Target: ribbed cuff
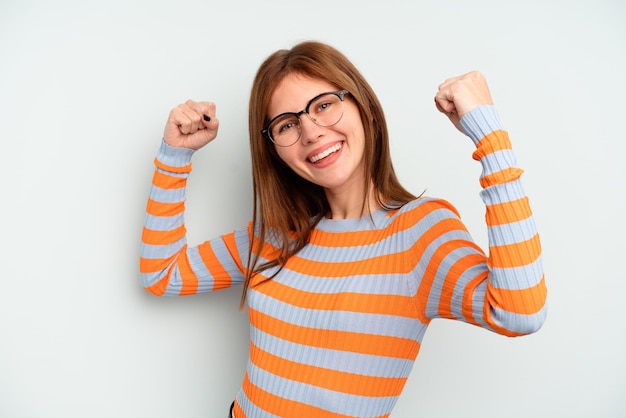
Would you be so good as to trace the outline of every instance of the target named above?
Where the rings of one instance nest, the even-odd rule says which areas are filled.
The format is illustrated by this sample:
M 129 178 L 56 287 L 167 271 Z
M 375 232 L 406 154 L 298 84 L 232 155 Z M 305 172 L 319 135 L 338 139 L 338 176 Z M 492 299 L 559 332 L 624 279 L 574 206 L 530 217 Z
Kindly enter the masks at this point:
M 172 167 L 184 167 L 190 165 L 192 157 L 195 151 L 195 150 L 187 148 L 169 146 L 163 139 L 156 156 L 157 160 L 164 165 Z
M 461 126 L 466 134 L 471 138 L 474 144 L 478 144 L 479 141 L 490 133 L 496 130 L 502 130 L 503 126 L 498 113 L 494 105 L 483 105 L 474 109 L 465 115 L 460 121 Z

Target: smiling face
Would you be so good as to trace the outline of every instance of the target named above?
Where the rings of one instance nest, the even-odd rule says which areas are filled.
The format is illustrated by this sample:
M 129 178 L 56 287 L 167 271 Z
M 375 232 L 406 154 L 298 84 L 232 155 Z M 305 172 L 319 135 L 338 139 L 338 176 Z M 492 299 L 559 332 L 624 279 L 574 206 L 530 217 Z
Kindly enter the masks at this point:
M 365 139 L 362 121 L 357 106 L 348 94 L 344 101 L 344 113 L 340 121 L 333 126 L 325 127 L 318 126 L 305 114 L 300 116 L 302 131 L 299 141 L 288 147 L 276 146 L 276 151 L 280 158 L 297 174 L 303 178 L 322 187 L 328 192 L 344 193 L 353 190 L 360 193 L 364 186 L 364 169 L 363 158 Z M 269 119 L 285 112 L 297 112 L 303 109 L 312 98 L 322 93 L 336 91 L 337 87 L 327 82 L 293 73 L 286 76 L 278 85 L 272 94 L 268 109 Z

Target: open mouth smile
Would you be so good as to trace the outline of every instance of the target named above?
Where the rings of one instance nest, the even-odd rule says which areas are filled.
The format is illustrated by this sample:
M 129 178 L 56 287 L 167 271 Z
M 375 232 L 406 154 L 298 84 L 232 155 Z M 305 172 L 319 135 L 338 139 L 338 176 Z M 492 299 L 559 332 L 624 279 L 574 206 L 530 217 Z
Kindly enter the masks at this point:
M 342 148 L 342 143 L 338 143 L 317 154 L 313 155 L 308 158 L 309 161 L 314 164 L 317 163 L 332 154 L 338 151 Z

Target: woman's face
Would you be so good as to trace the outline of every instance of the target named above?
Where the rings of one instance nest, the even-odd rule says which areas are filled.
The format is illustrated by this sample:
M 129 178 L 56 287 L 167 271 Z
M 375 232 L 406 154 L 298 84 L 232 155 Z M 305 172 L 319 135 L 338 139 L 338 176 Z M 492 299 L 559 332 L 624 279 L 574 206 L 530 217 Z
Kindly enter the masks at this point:
M 344 192 L 352 190 L 363 191 L 364 173 L 363 159 L 365 139 L 362 121 L 357 107 L 350 95 L 346 95 L 344 101 L 344 111 L 340 122 L 328 127 L 322 127 L 314 123 L 307 114 L 300 115 L 301 131 L 300 139 L 294 144 L 287 147 L 275 146 L 278 155 L 296 174 L 309 181 L 334 192 Z M 281 81 L 273 93 L 269 104 L 268 113 L 269 120 L 284 112 L 298 112 L 306 107 L 310 100 L 321 93 L 337 91 L 337 87 L 323 80 L 309 78 L 298 74 L 290 74 Z

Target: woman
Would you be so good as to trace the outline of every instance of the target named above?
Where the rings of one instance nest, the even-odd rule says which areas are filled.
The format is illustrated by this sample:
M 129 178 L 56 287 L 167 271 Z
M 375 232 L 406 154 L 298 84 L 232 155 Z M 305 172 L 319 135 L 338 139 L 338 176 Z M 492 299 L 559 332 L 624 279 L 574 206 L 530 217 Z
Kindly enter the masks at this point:
M 251 91 L 249 122 L 253 172 L 255 209 L 249 226 L 190 248 L 186 244 L 183 220 L 185 184 L 191 169 L 191 155 L 216 137 L 219 124 L 213 103 L 188 101 L 171 111 L 158 156 L 142 239 L 141 271 L 144 288 L 157 295 L 186 295 L 243 285 L 242 302 L 248 303 L 251 330 L 250 356 L 244 380 L 230 413 L 237 417 L 389 417 L 408 377 L 429 322 L 435 318 L 458 319 L 511 337 L 538 331 L 545 318 L 545 290 L 539 240 L 508 139 L 496 113 L 484 78 L 477 71 L 450 79 L 441 85 L 434 99 L 438 109 L 477 144 L 473 157 L 483 164 L 481 196 L 487 207 L 486 221 L 489 234 L 489 256 L 474 243 L 453 207 L 444 200 L 414 196 L 399 184 L 391 162 L 385 117 L 375 94 L 359 72 L 341 53 L 326 44 L 306 42 L 273 54 L 260 66 Z

